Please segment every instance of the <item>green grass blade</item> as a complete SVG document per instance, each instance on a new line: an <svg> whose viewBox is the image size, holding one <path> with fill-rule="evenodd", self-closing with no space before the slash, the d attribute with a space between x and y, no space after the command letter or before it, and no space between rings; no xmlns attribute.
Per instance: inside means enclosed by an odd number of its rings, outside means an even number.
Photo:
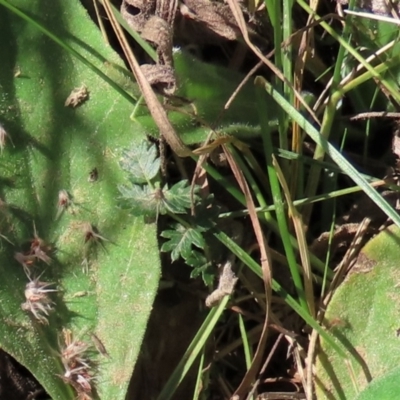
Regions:
<svg viewBox="0 0 400 400"><path fill-rule="evenodd" d="M346 358L346 353L338 346L334 340L318 323L296 300L285 291L279 283L273 280L272 285L273 290L299 315L303 318L305 322L319 333L330 345L334 347L337 352L341 357ZM261 267L252 257L239 246L227 235L223 232L219 231L220 232L215 231L214 236L219 240L248 267L257 275L262 279L263 277Z"/></svg>
<svg viewBox="0 0 400 400"><path fill-rule="evenodd" d="M266 96L259 90L257 90L257 106L259 110L260 122L263 132L262 137L267 169L273 201L276 208L276 214L279 230L279 234L282 240L289 266L290 271L297 294L301 305L306 311L308 308L303 285L297 265L294 249L292 245L291 238L288 227L287 218L280 186L276 170L273 164L273 156L272 133L267 124L268 116L268 105L266 101Z"/></svg>
<svg viewBox="0 0 400 400"><path fill-rule="evenodd" d="M266 92L290 115L315 142L324 149L324 150L339 167L343 173L347 174L371 199L396 225L400 227L400 217L394 209L390 205L367 181L346 159L341 153L322 136L306 118L291 105L262 77L257 77L254 83L265 88Z"/></svg>
<svg viewBox="0 0 400 400"><path fill-rule="evenodd" d="M180 383L183 379L195 360L203 349L209 337L215 328L215 326L222 314L229 300L229 296L225 296L217 307L211 309L203 323L196 334L193 340L187 349L181 360L168 381L157 398L157 400L170 400Z"/></svg>

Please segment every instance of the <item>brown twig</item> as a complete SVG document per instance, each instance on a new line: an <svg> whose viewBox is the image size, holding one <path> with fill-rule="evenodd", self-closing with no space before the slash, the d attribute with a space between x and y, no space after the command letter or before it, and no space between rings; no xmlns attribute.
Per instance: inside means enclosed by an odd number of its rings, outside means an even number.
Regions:
<svg viewBox="0 0 400 400"><path fill-rule="evenodd" d="M181 157L191 156L192 152L188 147L186 147L174 129L167 116L166 112L143 73L129 45L122 29L115 17L108 0L103 0L103 4L108 17L119 41L129 64L141 91L148 107L150 113L158 127L161 135L162 135L175 153Z"/></svg>
<svg viewBox="0 0 400 400"><path fill-rule="evenodd" d="M268 324L272 291L272 275L269 248L264 236L255 208L254 202L248 185L242 171L239 168L227 146L222 146L228 162L239 185L244 194L249 214L260 250L261 256L261 264L263 275L264 287L265 291L266 311L263 327L259 342L253 358L252 363L239 386L236 390L232 398L237 399L243 399L249 388L254 381L260 367L268 335Z"/></svg>

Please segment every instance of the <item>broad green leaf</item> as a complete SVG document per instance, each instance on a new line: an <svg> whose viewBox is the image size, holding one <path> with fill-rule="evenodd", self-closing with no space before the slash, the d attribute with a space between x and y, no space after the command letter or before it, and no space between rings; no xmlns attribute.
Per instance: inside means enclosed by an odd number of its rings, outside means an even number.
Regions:
<svg viewBox="0 0 400 400"><path fill-rule="evenodd" d="M321 347L318 357L316 376L316 384L318 399L354 399L358 393L364 389L370 381L386 374L400 363L399 341L398 334L400 326L400 309L398 305L400 300L398 266L400 237L400 229L393 225L385 230L368 242L361 252L350 274L345 281L337 290L328 306L325 317L325 323L329 330L335 337L338 345L355 356L349 361L354 371L354 382L352 381L349 367L327 342L321 340Z"/></svg>
<svg viewBox="0 0 400 400"><path fill-rule="evenodd" d="M373 380L360 394L355 400L392 400L397 398L400 392L400 367L396 367L391 371L384 375L379 378Z"/></svg>
<svg viewBox="0 0 400 400"><path fill-rule="evenodd" d="M1 234L9 240L1 239L0 268L0 346L31 371L54 400L69 400L76 397L75 391L58 376L65 373L60 356L60 336L63 328L68 328L81 340L90 341L90 334L95 333L105 347L111 358L96 355L94 361L98 364L96 389L100 399L124 399L141 343L159 279L159 261L155 225L143 223L143 218L134 218L118 207L119 195L117 187L128 181L119 164L123 149L129 149L143 139L139 129L134 130L129 117L132 107L128 95L123 96L70 53L43 34L38 27L4 8L5 0L0 0L0 121L8 135L0 158L1 178ZM124 67L119 58L103 41L101 35L78 1L53 0L49 2L16 0L11 3L41 24L110 77ZM39 237L52 246L48 251L52 261L49 265L36 260L32 275L56 286L60 292L50 295L55 304L47 325L40 324L31 314L21 309L28 280L21 265L14 258L15 252L28 252L33 243L35 226ZM87 87L89 99L76 108L65 107L64 102L74 88ZM68 207L58 204L58 195L64 189L70 197Z"/></svg>

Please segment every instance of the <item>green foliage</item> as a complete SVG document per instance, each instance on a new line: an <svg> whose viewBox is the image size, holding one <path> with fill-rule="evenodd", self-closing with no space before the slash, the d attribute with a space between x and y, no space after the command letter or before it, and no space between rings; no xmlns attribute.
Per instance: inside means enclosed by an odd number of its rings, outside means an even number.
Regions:
<svg viewBox="0 0 400 400"><path fill-rule="evenodd" d="M159 174L160 164L160 160L157 156L157 150L155 145L150 145L143 141L139 146L126 151L121 162L121 167L128 173L130 185L121 185L119 188L123 200L123 204L136 213L150 215L165 214L168 212L175 214L186 213L191 206L191 193L186 180L179 181L169 189L167 185L160 189L160 178Z"/></svg>
<svg viewBox="0 0 400 400"><path fill-rule="evenodd" d="M397 398L400 391L400 367L397 367L389 372L378 378L373 380L367 387L367 388L358 395L355 400L392 400Z"/></svg>
<svg viewBox="0 0 400 400"><path fill-rule="evenodd" d="M159 255L154 224L144 224L143 218L135 218L119 207L117 185L123 183L123 174L119 166L122 148L133 147L139 140L132 132L132 123L129 118L132 104L75 57L43 34L33 22L22 19L2 6L5 2L0 0L0 120L7 134L0 157L1 173L1 202L0 303L0 346L31 371L54 400L69 400L76 397L76 391L62 379L66 372L60 356L63 345L62 329L70 329L76 338L90 344L92 332L101 340L110 356L109 360L94 351L90 359L97 366L93 370L95 381L90 382L100 399L124 399L135 362L137 358L159 280ZM123 66L118 56L104 45L102 37L78 1L50 1L43 13L43 1L21 1L12 2L56 35L63 42L99 69L109 70L112 64L122 70ZM16 257L23 260L32 280L40 277L40 281L52 283L48 288L58 292L42 292L46 289L38 282L43 310L37 309L43 318L39 319L31 312L37 303L29 291L31 302L27 304L25 289L29 281ZM87 87L89 98L77 108L64 107L65 100L75 87Z"/></svg>
<svg viewBox="0 0 400 400"><path fill-rule="evenodd" d="M192 251L192 246L195 246L203 250L205 244L204 239L199 231L190 227L186 228L180 224L176 224L174 230L166 230L162 232L161 236L170 240L163 243L161 250L165 252L171 252L171 257L172 261L176 261L180 256L184 259L188 259L191 255Z"/></svg>
<svg viewBox="0 0 400 400"><path fill-rule="evenodd" d="M150 216L164 215L168 213L171 217L176 218L180 214L185 216L168 229L163 231L160 235L168 240L161 245L161 252L171 252L171 260L176 261L181 257L186 263L194 268L192 275L194 277L201 275L207 284L211 283L212 277L209 272L210 263L202 252L197 249L205 250L207 246L204 234L215 226L215 221L220 210L212 204L213 196L200 200L194 191L192 196L192 191L186 180L179 181L170 188L165 184L161 190L161 178L159 173L160 161L156 154L156 147L143 142L137 147L124 151L121 166L126 172L129 184L120 185L119 189L122 197L122 206L135 214ZM193 202L194 215L190 216L190 210Z"/></svg>
<svg viewBox="0 0 400 400"><path fill-rule="evenodd" d="M360 254L351 274L335 293L326 311L325 322L329 329L335 337L338 345L350 352L353 357L348 365L327 342L322 340L317 366L316 381L318 399L354 399L357 394L355 387L361 392L370 381L384 375L398 365L400 361L397 338L400 318L398 280L398 250L400 239L400 229L393 225L368 242ZM355 383L350 378L350 365L354 371ZM385 398L379 396L375 398Z"/></svg>
<svg viewBox="0 0 400 400"><path fill-rule="evenodd" d="M348 21L351 25L351 29L354 36L354 41L360 46L362 46L372 52L380 49L398 36L398 29L396 24L363 17L350 15L348 17Z"/></svg>
<svg viewBox="0 0 400 400"><path fill-rule="evenodd" d="M157 150L155 145L149 146L146 141L141 141L138 147L132 147L129 151L124 151L122 160L121 161L121 166L125 171L129 173L130 181L134 184L142 184L149 183L158 175L160 167L160 158L157 157Z"/></svg>
<svg viewBox="0 0 400 400"><path fill-rule="evenodd" d="M187 213L187 210L190 209L192 203L191 198L191 190L186 180L182 180L172 186L170 190L163 191L163 204L165 209L174 214Z"/></svg>
<svg viewBox="0 0 400 400"><path fill-rule="evenodd" d="M386 51L380 54L371 64L378 67L380 63L387 66L387 71L381 72L381 79L396 92L399 81L398 73L399 55L400 44L398 43L399 33L397 25L389 22L379 21L363 16L357 16L349 15L346 19L349 29L352 33L351 42L362 53L365 58L372 55L388 45L392 40L396 43ZM354 113L372 111L391 111L395 109L383 91L378 88L375 81L370 79L348 92L354 108ZM359 142L363 140L365 148L367 146L369 133L365 139L366 133L363 130L361 138L352 124L345 125L349 130L351 140L353 138ZM346 57L342 72L344 77L352 71L357 66L357 61L350 57ZM371 127L377 128L380 125L378 121L370 120Z"/></svg>
<svg viewBox="0 0 400 400"><path fill-rule="evenodd" d="M221 134L233 135L247 140L260 135L259 119L257 109L254 104L255 90L253 83L249 81L237 95L229 108L224 111L224 106L243 78L241 74L226 68L202 62L187 53L180 51L174 51L174 63L179 85L176 99L170 99L174 108L167 113L172 124L182 139L186 144L195 144L204 142L211 130ZM159 137L158 128L147 112L139 110L133 119L148 136ZM274 117L267 121L271 127L277 127L277 105L272 101L269 105L270 114ZM181 99L186 99L183 104Z"/></svg>

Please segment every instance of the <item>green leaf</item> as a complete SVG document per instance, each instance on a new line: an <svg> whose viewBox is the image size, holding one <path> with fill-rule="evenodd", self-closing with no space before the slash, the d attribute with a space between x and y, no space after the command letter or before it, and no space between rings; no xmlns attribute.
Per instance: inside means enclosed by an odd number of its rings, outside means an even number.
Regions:
<svg viewBox="0 0 400 400"><path fill-rule="evenodd" d="M200 231L204 232L216 226L219 215L221 211L221 207L220 207L214 203L214 198L213 194L209 194L206 199L202 199L195 204L195 209L194 215L192 218L192 225L197 227L195 228Z"/></svg>
<svg viewBox="0 0 400 400"><path fill-rule="evenodd" d="M175 227L175 230L166 230L161 233L161 236L170 240L164 243L161 248L161 251L166 252L171 252L171 257L172 261L176 261L181 255L185 259L189 258L191 255L193 245L199 248L204 248L204 240L200 232L190 227L186 228L178 223Z"/></svg>
<svg viewBox="0 0 400 400"><path fill-rule="evenodd" d="M207 261L206 257L198 251L192 250L191 254L185 261L185 263L193 267L193 269L190 275L191 278L196 278L201 276L203 281L206 286L209 286L213 284L215 276L215 271L211 267L211 263Z"/></svg>
<svg viewBox="0 0 400 400"><path fill-rule="evenodd" d="M199 251L192 249L191 253L189 255L185 260L186 264L192 266L195 270L199 270L208 267L210 263L209 263L204 255L204 254ZM199 276L199 272L192 272L191 277L195 277Z"/></svg>
<svg viewBox="0 0 400 400"><path fill-rule="evenodd" d="M124 66L118 56L105 45L98 30L78 1L54 0L45 4L39 0L14 0L11 6L18 6L25 14L16 15L4 7L8 2L0 0L0 120L8 134L0 160L2 233L9 241L1 238L0 269L0 346L31 371L54 400L69 400L76 397L77 393L58 376L66 373L60 358L61 331L68 327L81 341L90 342L90 334L95 333L111 356L109 360L98 354L92 359L97 365L95 387L100 399L125 399L130 377L140 350L141 343L158 284L160 268L155 225L143 223L143 218L134 218L118 207L118 186L124 182L124 174L119 165L122 149L137 145L143 138L137 128L132 135L134 124L130 121L131 97L113 87L86 65L92 64L99 70L110 70L106 65ZM28 279L14 256L31 252L35 237L34 226L46 245L43 250L52 260L49 265L35 258L31 274L46 282L53 282L60 292L50 295L56 309L48 317L48 325L40 324L31 313L20 308L26 300L24 292ZM77 108L64 107L64 102L73 89L85 85L90 98ZM62 46L43 34L43 27L51 31L66 45ZM68 193L68 201L59 203L58 195ZM77 59L74 51L89 62L85 65Z"/></svg>
<svg viewBox="0 0 400 400"><path fill-rule="evenodd" d="M369 185L367 181L353 166L332 144L328 142L326 138L318 132L319 131L283 97L263 78L258 76L255 80L255 84L264 87L266 91L290 116L293 120L297 122L312 139L325 151L344 173L348 175L371 199L396 225L400 227L400 218L396 211L389 204L373 187ZM299 2L304 4L302 0L298 0ZM343 46L348 46L344 42Z"/></svg>
<svg viewBox="0 0 400 400"><path fill-rule="evenodd" d="M367 387L367 388L358 395L355 400L392 400L397 398L400 391L400 367L397 367L392 370L381 377L373 380Z"/></svg>
<svg viewBox="0 0 400 400"><path fill-rule="evenodd" d="M170 212L175 214L186 213L188 208L189 210L192 204L191 199L191 189L188 185L186 180L182 180L175 184L168 190L164 190L163 195L164 195L164 199L163 203L165 208L169 210Z"/></svg>
<svg viewBox="0 0 400 400"><path fill-rule="evenodd" d="M134 215L138 215L155 216L157 213L159 205L159 201L157 199L157 189L154 189L147 185L138 185L132 184L131 186L121 185L119 186L119 190L121 194L123 199L122 203L122 207L130 210ZM163 209L158 211L163 214Z"/></svg>
<svg viewBox="0 0 400 400"><path fill-rule="evenodd" d="M129 172L129 180L135 184L141 184L149 182L156 177L159 172L160 166L160 158L157 157L157 150L155 144L149 145L146 141L142 141L138 146L132 147L128 150L124 151L122 160L121 161L121 166L125 171Z"/></svg>
<svg viewBox="0 0 400 400"><path fill-rule="evenodd" d="M316 386L318 399L354 399L357 394L356 387L360 393L371 380L380 377L399 365L400 360L398 331L400 324L398 264L398 253L400 238L400 229L394 225L380 233L366 244L362 250L350 274L334 294L325 314L325 323L331 333L335 336L337 344L354 355L354 359L349 360L354 371L355 383L351 380L349 366L326 341L322 340L317 364L316 377Z"/></svg>

